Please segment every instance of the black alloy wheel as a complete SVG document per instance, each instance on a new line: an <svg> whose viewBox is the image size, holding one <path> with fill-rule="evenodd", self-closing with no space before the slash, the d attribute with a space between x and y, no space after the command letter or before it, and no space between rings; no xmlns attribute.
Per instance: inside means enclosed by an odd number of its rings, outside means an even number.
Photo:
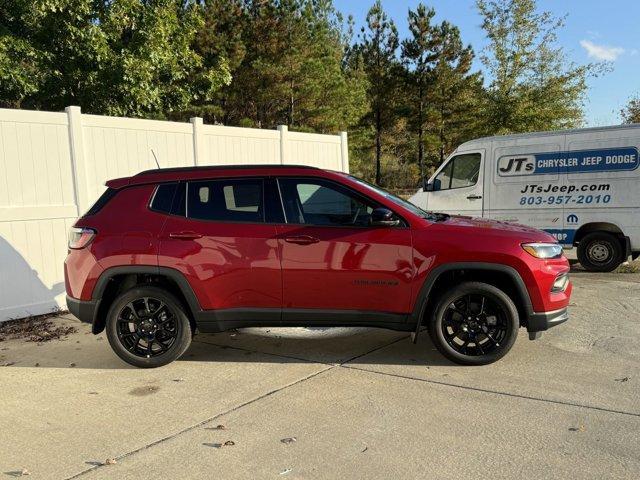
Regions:
<svg viewBox="0 0 640 480"><path fill-rule="evenodd" d="M512 300L501 290L491 285L478 282L466 282L455 287L444 294L433 313L429 330L435 345L441 353L454 362L467 365L480 365L494 362L506 354L511 348L516 339L519 326L518 312Z"/></svg>
<svg viewBox="0 0 640 480"><path fill-rule="evenodd" d="M108 313L106 328L108 340L115 353L126 362L135 366L145 368L163 366L180 357L191 343L192 329L184 307L180 301L169 292L159 287L145 285L133 288L123 293L115 299Z"/></svg>
<svg viewBox="0 0 640 480"><path fill-rule="evenodd" d="M180 324L176 320L176 316L167 305L157 298L149 297L141 297L133 300L125 305L120 311L117 318L117 333L119 341L128 351L137 356L149 358L163 354L172 346L177 337Z"/></svg>

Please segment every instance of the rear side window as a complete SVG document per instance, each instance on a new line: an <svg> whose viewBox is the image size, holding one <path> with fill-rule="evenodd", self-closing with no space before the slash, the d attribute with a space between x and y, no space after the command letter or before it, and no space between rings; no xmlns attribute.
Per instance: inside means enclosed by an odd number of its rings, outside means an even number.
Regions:
<svg viewBox="0 0 640 480"><path fill-rule="evenodd" d="M175 182L170 184L161 184L157 186L153 197L150 206L152 210L164 213L171 213L172 202L176 191L177 185Z"/></svg>
<svg viewBox="0 0 640 480"><path fill-rule="evenodd" d="M85 216L95 215L97 213L117 194L117 190L111 188L107 188L107 189L99 198L94 204L85 214Z"/></svg>
<svg viewBox="0 0 640 480"><path fill-rule="evenodd" d="M188 183L186 212L188 217L196 219L218 221L247 222L260 223L264 222L263 179L226 179L222 180L195 181Z"/></svg>

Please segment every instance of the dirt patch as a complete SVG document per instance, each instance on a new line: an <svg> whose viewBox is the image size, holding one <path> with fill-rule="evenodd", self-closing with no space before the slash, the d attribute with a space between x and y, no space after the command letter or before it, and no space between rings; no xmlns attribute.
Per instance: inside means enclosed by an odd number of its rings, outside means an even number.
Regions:
<svg viewBox="0 0 640 480"><path fill-rule="evenodd" d="M146 396L155 393L159 390L159 386L142 386L144 387L139 387L132 389L129 393L130 395L137 396Z"/></svg>
<svg viewBox="0 0 640 480"><path fill-rule="evenodd" d="M616 270L616 272L621 273L640 273L640 260L637 260L620 265Z"/></svg>
<svg viewBox="0 0 640 480"><path fill-rule="evenodd" d="M54 340L58 340L78 331L74 326L66 325L59 325L54 322L55 317L66 312L59 310L47 314L27 317L22 319L10 320L0 323L0 342L5 340L16 339L22 339L28 342L35 342L42 343Z"/></svg>

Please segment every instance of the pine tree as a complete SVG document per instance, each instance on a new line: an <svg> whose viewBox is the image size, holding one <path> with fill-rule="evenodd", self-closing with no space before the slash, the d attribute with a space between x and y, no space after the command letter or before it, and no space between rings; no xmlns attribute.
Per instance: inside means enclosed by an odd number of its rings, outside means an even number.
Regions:
<svg viewBox="0 0 640 480"><path fill-rule="evenodd" d="M377 0L368 13L366 18L367 28L362 28L358 50L363 62L363 68L366 73L369 85L367 90L370 107L370 113L366 121L373 126L375 139L375 155L376 169L375 180L378 185L382 182L381 166L383 133L395 122L395 99L399 70L396 55L399 43L397 30L394 23L383 10L380 0Z"/></svg>
<svg viewBox="0 0 640 480"><path fill-rule="evenodd" d="M436 11L420 3L414 11L409 10L408 21L411 37L403 41L401 57L405 68L406 89L410 100L407 105L409 124L417 132L418 162L420 176L423 180L425 176L424 161L425 133L428 115L427 110L429 105L427 99L428 93L433 83L433 70L438 59L436 29L430 24Z"/></svg>
<svg viewBox="0 0 640 480"><path fill-rule="evenodd" d="M445 21L437 27L436 40L436 62L432 72L432 87L429 93L430 108L430 122L433 126L433 132L437 139L437 152L439 163L443 162L446 156L456 145L479 135L480 126L478 120L481 116L478 99L482 93L482 79L480 73L470 73L474 56L473 50L470 45L464 46L462 42L458 28Z"/></svg>

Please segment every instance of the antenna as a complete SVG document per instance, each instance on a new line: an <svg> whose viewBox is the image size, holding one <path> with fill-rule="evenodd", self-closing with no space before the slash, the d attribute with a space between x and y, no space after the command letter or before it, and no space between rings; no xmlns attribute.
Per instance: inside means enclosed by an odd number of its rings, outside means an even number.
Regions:
<svg viewBox="0 0 640 480"><path fill-rule="evenodd" d="M151 151L152 153L158 168L158 169L162 169L161 168L158 161L157 157L153 149L151 149Z"/></svg>

